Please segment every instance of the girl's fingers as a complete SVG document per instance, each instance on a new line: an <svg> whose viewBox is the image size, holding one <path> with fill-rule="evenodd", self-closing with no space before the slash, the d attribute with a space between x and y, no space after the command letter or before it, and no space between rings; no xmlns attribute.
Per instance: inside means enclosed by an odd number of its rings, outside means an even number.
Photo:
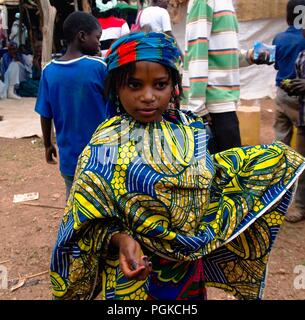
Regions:
<svg viewBox="0 0 305 320"><path fill-rule="evenodd" d="M149 258L146 256L142 256L141 259L143 262L146 268L147 267L148 267L149 262Z"/></svg>
<svg viewBox="0 0 305 320"><path fill-rule="evenodd" d="M147 276L145 275L144 270L145 272L145 267L143 266L139 267L136 270L124 272L125 277L130 280L145 280Z"/></svg>
<svg viewBox="0 0 305 320"><path fill-rule="evenodd" d="M146 264L142 265L141 265L134 261L130 263L129 261L129 263L125 260L121 261L121 262L120 266L121 270L127 279L132 280L138 280L143 281L148 277L152 270L152 263L145 258L141 260Z"/></svg>

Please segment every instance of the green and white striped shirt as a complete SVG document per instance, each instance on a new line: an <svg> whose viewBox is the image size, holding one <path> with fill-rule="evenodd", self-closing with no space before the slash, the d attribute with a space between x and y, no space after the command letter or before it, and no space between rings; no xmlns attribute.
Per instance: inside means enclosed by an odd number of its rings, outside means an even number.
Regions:
<svg viewBox="0 0 305 320"><path fill-rule="evenodd" d="M206 115L208 113L218 113L235 111L240 94L240 82L239 69L240 55L238 39L238 24L232 0L190 0L188 6L186 30L184 66L183 75L183 83L185 98L182 105L200 116Z"/></svg>

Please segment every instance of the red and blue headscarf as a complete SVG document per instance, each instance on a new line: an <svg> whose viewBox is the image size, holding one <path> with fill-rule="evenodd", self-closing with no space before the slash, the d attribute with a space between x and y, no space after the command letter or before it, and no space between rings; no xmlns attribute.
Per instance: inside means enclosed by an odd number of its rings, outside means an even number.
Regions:
<svg viewBox="0 0 305 320"><path fill-rule="evenodd" d="M176 44L176 41L171 37L163 33L149 32L150 33L139 32L137 33L131 33L122 37L113 43L107 53L105 60L109 72L114 69L129 63L140 61L147 61L156 62L161 64L178 70L181 59L181 53Z"/></svg>

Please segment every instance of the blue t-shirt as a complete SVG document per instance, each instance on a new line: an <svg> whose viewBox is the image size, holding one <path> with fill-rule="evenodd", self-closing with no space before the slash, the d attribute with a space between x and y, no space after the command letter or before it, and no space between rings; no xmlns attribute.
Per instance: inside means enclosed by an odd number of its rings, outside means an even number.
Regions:
<svg viewBox="0 0 305 320"><path fill-rule="evenodd" d="M107 118L106 102L103 95L105 77L107 73L105 64L100 58L84 56L75 60L65 61L54 60L47 65L43 70L39 90L38 98L36 104L35 111L45 118L53 118L56 131L56 139L59 150L60 162L60 170L63 175L74 176L78 158L81 153L90 140L92 135L100 123L102 123Z"/></svg>
<svg viewBox="0 0 305 320"><path fill-rule="evenodd" d="M295 63L298 56L301 51L305 50L305 40L303 36L303 31L290 26L285 32L280 33L274 38L273 43L276 47L275 69L279 71L278 72L276 78L276 85L280 86L282 80L287 79L292 79L296 78Z"/></svg>

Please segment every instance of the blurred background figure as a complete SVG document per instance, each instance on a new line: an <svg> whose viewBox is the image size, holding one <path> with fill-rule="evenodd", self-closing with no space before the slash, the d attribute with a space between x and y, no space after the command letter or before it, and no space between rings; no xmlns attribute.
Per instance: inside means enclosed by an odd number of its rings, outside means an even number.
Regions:
<svg viewBox="0 0 305 320"><path fill-rule="evenodd" d="M17 85L22 81L26 80L28 76L27 73L28 73L25 61L22 53L18 49L18 45L14 42L10 42L8 45L8 52L4 54L1 60L1 74L2 82L0 86L1 90L0 95L1 98L20 99L20 97L16 94L15 90Z"/></svg>
<svg viewBox="0 0 305 320"><path fill-rule="evenodd" d="M19 27L20 23L20 14L18 11L15 16L15 20L12 26L11 32L9 38L9 40L15 42L17 45L18 48L21 45L25 45L28 38L28 32L26 27L22 22L21 28Z"/></svg>
<svg viewBox="0 0 305 320"><path fill-rule="evenodd" d="M170 16L167 10L168 4L168 0L152 0L151 6L144 8L141 14L140 21L139 21L142 28L146 26L152 31L157 32L163 32L173 37L172 28L171 23Z"/></svg>
<svg viewBox="0 0 305 320"><path fill-rule="evenodd" d="M116 17L116 13L115 8L117 4L117 0L97 0L96 3L96 10L95 14L102 28L102 35L100 39L102 57L105 57L105 55L108 50L113 42L122 36L128 34L130 30L126 20Z"/></svg>

